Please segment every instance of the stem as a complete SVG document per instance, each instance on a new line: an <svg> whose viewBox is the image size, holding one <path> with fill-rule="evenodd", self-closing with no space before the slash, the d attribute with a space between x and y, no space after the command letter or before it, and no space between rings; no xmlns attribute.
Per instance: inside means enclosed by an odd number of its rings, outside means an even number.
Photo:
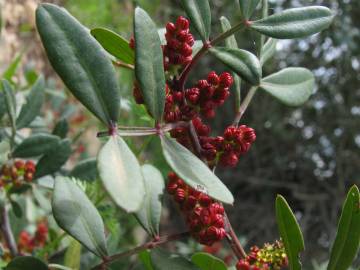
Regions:
<svg viewBox="0 0 360 270"><path fill-rule="evenodd" d="M238 239L234 230L230 222L226 213L225 211L225 217L226 219L229 232L228 233L227 238L226 238L230 245L233 251L239 260L242 259L246 258L247 255L243 247Z"/></svg>
<svg viewBox="0 0 360 270"><path fill-rule="evenodd" d="M258 88L258 86L253 86L255 87L251 87L247 95L241 105L238 112L235 117L235 119L233 123L234 126L237 126L239 123L243 115L248 107L254 96Z"/></svg>
<svg viewBox="0 0 360 270"><path fill-rule="evenodd" d="M247 27L248 22L244 21L240 21L240 22L231 27L229 30L224 32L215 38L210 42L211 46L215 46L217 44L221 42L232 35L238 31L242 30L246 25Z"/></svg>
<svg viewBox="0 0 360 270"><path fill-rule="evenodd" d="M114 66L126 68L132 70L134 70L134 66L133 65L124 63L120 61L112 61Z"/></svg>
<svg viewBox="0 0 360 270"><path fill-rule="evenodd" d="M118 254L116 254L106 258L103 262L97 265L90 270L98 270L102 269L108 265L109 264L119 259L126 257L131 256L140 252L148 249L152 249L158 246L169 242L178 240L185 237L189 236L191 234L188 232L181 232L183 233L173 234L175 235L164 236L159 239L154 239L151 241L132 249Z"/></svg>
<svg viewBox="0 0 360 270"><path fill-rule="evenodd" d="M11 256L14 257L18 254L17 246L10 224L9 219L8 212L5 205L3 205L0 210L1 212L1 230L3 233L4 238L8 247L10 251Z"/></svg>
<svg viewBox="0 0 360 270"><path fill-rule="evenodd" d="M268 17L268 0L262 0L262 18L264 18ZM261 51L265 42L266 37L263 35L261 35L260 46L260 54L261 52Z"/></svg>

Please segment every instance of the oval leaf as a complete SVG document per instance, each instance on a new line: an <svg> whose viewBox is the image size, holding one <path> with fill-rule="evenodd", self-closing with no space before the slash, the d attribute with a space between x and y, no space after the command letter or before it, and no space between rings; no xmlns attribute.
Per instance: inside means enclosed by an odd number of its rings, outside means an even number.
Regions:
<svg viewBox="0 0 360 270"><path fill-rule="evenodd" d="M173 270L200 270L200 269L185 258L180 256L171 254L164 250L158 249L153 249L151 252L151 260L155 270L168 270L170 269Z"/></svg>
<svg viewBox="0 0 360 270"><path fill-rule="evenodd" d="M36 20L37 28L51 64L69 89L80 102L105 124L110 125L117 122L119 114L120 102L120 92L117 82L115 71L110 60L96 40L90 35L89 31L67 12L63 9L51 4L42 4L37 8L36 15Z"/></svg>
<svg viewBox="0 0 360 270"><path fill-rule="evenodd" d="M314 76L311 71L304 68L286 68L263 79L259 87L285 104L291 106L298 106L306 102L312 94L314 87L315 80Z"/></svg>
<svg viewBox="0 0 360 270"><path fill-rule="evenodd" d="M301 270L301 264L299 260L299 253L304 250L304 242L302 234L300 228L294 215L291 209L285 199L279 194L276 199L276 218L280 235L284 244L287 256L289 261L289 265L291 270Z"/></svg>
<svg viewBox="0 0 360 270"><path fill-rule="evenodd" d="M343 207L338 227L336 238L331 251L330 260L327 269L330 270L344 270L348 269L351 265L358 252L360 243L360 197L359 190L357 186L353 186L348 193L345 201Z"/></svg>
<svg viewBox="0 0 360 270"><path fill-rule="evenodd" d="M21 257L17 257L12 260L6 267L5 270L23 270L28 269L45 270L49 270L49 269L46 264L39 259L38 259L34 257L27 256L23 256Z"/></svg>
<svg viewBox="0 0 360 270"><path fill-rule="evenodd" d="M69 125L66 119L62 118L64 119L59 120L59 121L55 126L52 132L54 135L58 136L63 139L65 138L69 130Z"/></svg>
<svg viewBox="0 0 360 270"><path fill-rule="evenodd" d="M208 0L182 0L181 2L186 12L189 17L191 22L194 26L200 35L202 39L204 42L209 40L209 38L211 30L211 12L209 2Z"/></svg>
<svg viewBox="0 0 360 270"><path fill-rule="evenodd" d="M224 47L214 47L209 50L213 55L230 68L241 77L241 78L254 85L258 85L260 81L262 74L261 66L259 61L256 56L249 52L245 50L228 48Z"/></svg>
<svg viewBox="0 0 360 270"><path fill-rule="evenodd" d="M76 239L90 251L99 257L103 257L107 255L107 251L105 235L105 230L102 218L95 207L82 190L70 179L63 177L57 177L55 180L52 203L52 208L54 217L59 226L73 237Z"/></svg>
<svg viewBox="0 0 360 270"><path fill-rule="evenodd" d="M60 140L58 136L43 133L39 133L31 136L25 139L14 149L13 156L16 157L26 158L39 156L44 154L51 150L52 149L57 146Z"/></svg>
<svg viewBox="0 0 360 270"><path fill-rule="evenodd" d="M191 261L202 270L227 270L226 264L223 261L218 258L207 253L199 252L200 253L196 253L191 257Z"/></svg>
<svg viewBox="0 0 360 270"><path fill-rule="evenodd" d="M160 39L155 24L146 12L140 8L135 8L134 25L135 47L136 56L135 74L144 98L145 103L147 108L153 117L159 122L162 120L165 102L165 77L163 63L163 56Z"/></svg>
<svg viewBox="0 0 360 270"><path fill-rule="evenodd" d="M13 130L16 130L16 101L13 88L12 88L10 84L7 80L3 79L2 82L2 86L5 100L6 110L10 120Z"/></svg>
<svg viewBox="0 0 360 270"><path fill-rule="evenodd" d="M159 235L159 227L161 215L162 205L162 197L164 190L165 186L163 177L159 170L154 167L150 165L143 165L141 169L144 177L146 194L143 206L135 215L144 228L150 235L154 237Z"/></svg>
<svg viewBox="0 0 360 270"><path fill-rule="evenodd" d="M242 15L243 15L244 19L248 20L252 15L256 8L260 0L239 0L240 7Z"/></svg>
<svg viewBox="0 0 360 270"><path fill-rule="evenodd" d="M260 56L260 62L262 66L275 54L276 50L277 40L270 37L261 49Z"/></svg>
<svg viewBox="0 0 360 270"><path fill-rule="evenodd" d="M76 165L72 170L69 175L70 176L81 180L88 181L92 181L96 180L98 173L97 166L97 162L95 158L91 158L80 161L79 163L76 164Z"/></svg>
<svg viewBox="0 0 360 270"><path fill-rule="evenodd" d="M328 8L319 6L313 6L311 7L297 8L289 9L257 21L251 22L250 27L264 35L279 39L290 39L308 36L319 32L327 28L331 23L334 17L332 13Z"/></svg>
<svg viewBox="0 0 360 270"><path fill-rule="evenodd" d="M103 28L95 28L91 30L92 36L98 41L105 50L116 58L125 63L130 64L134 64L135 58L134 50L130 48L129 43L126 39L114 32L110 30Z"/></svg>
<svg viewBox="0 0 360 270"><path fill-rule="evenodd" d="M3 92L0 92L0 122L6 112L7 111L5 97Z"/></svg>
<svg viewBox="0 0 360 270"><path fill-rule="evenodd" d="M106 190L117 205L128 212L135 212L139 210L143 203L145 195L145 187L140 165L138 161L125 142L122 138L113 135L102 148L99 153L97 161L98 163L98 170L102 181Z"/></svg>
<svg viewBox="0 0 360 270"><path fill-rule="evenodd" d="M26 98L26 102L22 107L19 115L16 121L17 128L20 129L26 127L39 115L44 99L44 92L45 84L44 77L40 76L33 86L30 92Z"/></svg>
<svg viewBox="0 0 360 270"><path fill-rule="evenodd" d="M161 138L163 153L167 162L174 171L189 185L193 188L205 193L215 199L228 204L233 204L234 199L232 194L216 175L199 159L190 151L173 139L164 136Z"/></svg>
<svg viewBox="0 0 360 270"><path fill-rule="evenodd" d="M59 141L58 144L49 151L43 156L41 158L38 162L36 166L35 178L39 178L46 175L54 173L60 169L66 162L72 153L70 140L66 139Z"/></svg>

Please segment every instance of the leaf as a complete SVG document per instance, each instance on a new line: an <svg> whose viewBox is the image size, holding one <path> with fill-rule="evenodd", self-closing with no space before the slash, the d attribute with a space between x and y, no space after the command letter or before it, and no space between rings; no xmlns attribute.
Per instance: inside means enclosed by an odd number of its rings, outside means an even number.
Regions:
<svg viewBox="0 0 360 270"><path fill-rule="evenodd" d="M17 218L21 218L23 216L23 212L21 206L15 201L12 200L10 201L12 209L14 213Z"/></svg>
<svg viewBox="0 0 360 270"><path fill-rule="evenodd" d="M199 253L195 253L191 258L191 261L202 270L227 270L226 264L220 259L207 253L201 252L197 252Z"/></svg>
<svg viewBox="0 0 360 270"><path fill-rule="evenodd" d="M5 99L5 103L8 116L9 116L10 120L13 130L16 130L16 101L14 93L14 91L11 86L9 82L6 80L2 80L2 86Z"/></svg>
<svg viewBox="0 0 360 270"><path fill-rule="evenodd" d="M164 250L160 249L153 249L151 252L151 259L153 266L154 270L170 270L168 269L175 270L201 270L193 264L188 260L183 257L177 256L178 255L173 255Z"/></svg>
<svg viewBox="0 0 360 270"><path fill-rule="evenodd" d="M82 180L87 181L95 181L97 177L98 173L97 166L97 162L95 158L88 158L77 163L70 173L69 176Z"/></svg>
<svg viewBox="0 0 360 270"><path fill-rule="evenodd" d="M311 71L304 68L296 68L286 68L278 72L266 77L261 81L260 88L265 91L279 100L283 103L290 106L298 106L306 102L312 94L314 87L315 80L314 76Z"/></svg>
<svg viewBox="0 0 360 270"><path fill-rule="evenodd" d="M13 153L13 157L22 158L36 157L45 154L58 145L58 144L60 140L57 136L44 133L39 133L37 134L31 135L31 136L25 139L15 148Z"/></svg>
<svg viewBox="0 0 360 270"><path fill-rule="evenodd" d="M105 230L102 218L95 207L85 194L73 181L68 178L58 176L55 181L52 203L53 214L56 221L61 228L77 240L90 251L99 257L103 257L107 255L107 251L105 235Z"/></svg>
<svg viewBox="0 0 360 270"><path fill-rule="evenodd" d="M103 28L95 28L91 30L92 36L98 41L105 50L116 58L125 63L130 64L134 64L135 58L134 50L130 48L129 43L126 39L114 32L110 30Z"/></svg>
<svg viewBox="0 0 360 270"><path fill-rule="evenodd" d="M260 0L239 0L240 7L242 15L243 15L244 19L248 20L252 15L254 12L256 8L259 3Z"/></svg>
<svg viewBox="0 0 360 270"><path fill-rule="evenodd" d="M90 35L89 31L65 10L54 5L50 4L40 4L36 12L36 22L39 33L49 59L53 67L69 89L80 102L98 118L107 125L112 125L117 122L119 116L120 102L120 91L117 81L115 71L110 60L96 40Z"/></svg>
<svg viewBox="0 0 360 270"><path fill-rule="evenodd" d="M214 47L209 50L213 55L230 68L241 77L241 78L254 85L258 85L260 81L262 74L261 66L259 61L256 56L249 52L245 50L228 48L224 47Z"/></svg>
<svg viewBox="0 0 360 270"><path fill-rule="evenodd" d="M23 54L23 52L22 52L18 54L17 54L13 61L12 61L8 67L4 72L2 75L2 78L8 80L8 81L12 81L12 78L15 74L18 68L22 58Z"/></svg>
<svg viewBox="0 0 360 270"><path fill-rule="evenodd" d="M135 49L136 55L135 74L144 98L145 103L147 108L153 117L159 122L161 121L164 110L165 100L165 77L163 63L163 56L160 39L156 27L154 23L147 13L140 8L135 8L134 23Z"/></svg>
<svg viewBox="0 0 360 270"><path fill-rule="evenodd" d="M82 248L80 243L76 240L72 238L71 239L70 244L69 244L64 256L64 266L65 266L71 269L80 269L81 249Z"/></svg>
<svg viewBox="0 0 360 270"><path fill-rule="evenodd" d="M276 218L280 235L284 244L286 252L289 262L290 270L301 270L301 264L299 260L299 253L305 249L303 237L300 228L294 215L291 209L284 198L279 194L276 199Z"/></svg>
<svg viewBox="0 0 360 270"><path fill-rule="evenodd" d="M36 81L26 99L26 103L21 107L20 113L16 121L17 128L20 129L26 127L39 115L44 99L44 93L45 83L44 79L41 75L37 81Z"/></svg>
<svg viewBox="0 0 360 270"><path fill-rule="evenodd" d="M209 2L208 0L181 0L181 2L191 22L194 26L200 35L204 43L205 42L209 40L209 38L211 30L211 12Z"/></svg>
<svg viewBox="0 0 360 270"><path fill-rule="evenodd" d="M25 270L29 269L44 270L49 270L49 269L45 263L38 259L34 257L26 256L20 256L22 257L17 257L12 260L5 268L5 270Z"/></svg>
<svg viewBox="0 0 360 270"><path fill-rule="evenodd" d="M43 156L41 158L38 162L36 166L35 178L39 178L46 175L55 173L57 171L62 167L68 159L72 153L70 140L69 139L65 139L60 141L59 141L56 147L54 147L48 152Z"/></svg>
<svg viewBox="0 0 360 270"><path fill-rule="evenodd" d="M69 130L69 125L66 119L64 118L60 120L59 120L57 124L55 126L52 132L52 134L58 136L63 139L66 137Z"/></svg>
<svg viewBox="0 0 360 270"><path fill-rule="evenodd" d="M165 186L163 177L159 170L154 167L150 165L143 165L141 168L142 172L145 182L145 187L146 193L144 201L143 206L135 215L144 228L150 235L154 237L159 235L159 227L161 215L162 205L162 197L164 190Z"/></svg>
<svg viewBox="0 0 360 270"><path fill-rule="evenodd" d="M312 6L310 7L296 8L285 10L277 14L275 14L257 21L251 22L250 28L255 30L264 35L279 39L290 39L308 36L319 32L329 27L334 17L333 13L328 8L320 6Z"/></svg>
<svg viewBox="0 0 360 270"><path fill-rule="evenodd" d="M360 196L358 187L354 185L349 191L345 200L342 211L338 226L337 234L331 251L330 260L327 269L330 270L344 270L348 269L351 265L357 254L359 250L360 240Z"/></svg>
<svg viewBox="0 0 360 270"><path fill-rule="evenodd" d="M193 188L202 192L206 193L213 198L222 202L229 204L233 204L234 199L232 194L216 175L199 159L191 152L175 140L162 135L161 140L163 153L167 162L174 171L189 185Z"/></svg>
<svg viewBox="0 0 360 270"><path fill-rule="evenodd" d="M27 191L32 189L32 186L29 184L23 184L19 186L13 185L11 187L8 191L8 193L9 195L14 194L21 194Z"/></svg>
<svg viewBox="0 0 360 270"><path fill-rule="evenodd" d="M275 54L276 50L277 39L269 38L262 48L261 47L260 58L260 62L262 66Z"/></svg>
<svg viewBox="0 0 360 270"><path fill-rule="evenodd" d="M4 115L7 111L6 103L4 93L2 92L0 92L0 122L1 120L2 119Z"/></svg>
<svg viewBox="0 0 360 270"><path fill-rule="evenodd" d="M116 204L127 212L137 212L143 204L145 193L145 187L140 165L138 161L125 142L121 137L112 136L104 146L100 150L97 161L98 171L105 188Z"/></svg>
<svg viewBox="0 0 360 270"><path fill-rule="evenodd" d="M235 93L235 106L236 112L239 111L241 102L241 79L237 74L233 72L234 83ZM231 36L225 39L225 44L227 48L237 49L238 45L236 39L234 35L231 35ZM231 25L229 21L226 17L222 16L220 19L221 23L222 31L225 32L231 29Z"/></svg>
<svg viewBox="0 0 360 270"><path fill-rule="evenodd" d="M150 252L148 250L144 250L144 251L138 253L139 259L142 263L144 266L146 270L154 270L153 266L152 265Z"/></svg>

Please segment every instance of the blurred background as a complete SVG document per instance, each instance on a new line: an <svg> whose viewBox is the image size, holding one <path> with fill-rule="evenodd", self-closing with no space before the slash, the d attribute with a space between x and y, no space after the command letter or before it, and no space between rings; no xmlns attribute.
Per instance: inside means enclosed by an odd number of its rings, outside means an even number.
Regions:
<svg viewBox="0 0 360 270"><path fill-rule="evenodd" d="M257 130L257 140L248 154L243 157L236 168L224 170L218 169L217 173L235 195L236 201L234 208L229 208L229 215L237 233L247 247L273 241L279 237L275 221L274 200L277 193L284 195L295 212L304 234L306 249L302 256L307 269L319 269L328 259L330 246L334 239L341 206L347 191L352 184L360 183L360 1L356 0L302 0L269 0L270 14L286 8L313 5L326 5L336 13L335 21L328 30L305 39L278 42L276 56L264 66L264 74L270 74L284 67L295 66L306 67L314 72L317 86L310 101L300 108L286 107L265 94L258 93L241 121ZM52 126L54 119L67 118L74 130L81 130L81 136L77 141L77 150L73 162L83 158L95 156L100 142L94 136L97 130L94 126L96 122L63 90L62 84L52 70L45 56L35 29L34 13L38 0L0 0L2 15L2 27L0 39L0 75L7 71L10 65L16 64L16 72L12 79L25 86L40 72L46 75L48 82L47 94L55 98L43 111L43 124ZM160 28L184 14L178 0L131 1L127 0L55 0L49 1L65 7L80 21L89 28L100 26L109 28L128 38L132 36L132 12L135 5L140 5L150 13ZM132 76L127 70L119 70L119 79L124 100L122 124L140 125L148 121L145 110L134 105L131 94L132 88ZM143 162L152 162L166 174L167 168L160 154L158 142L152 140L146 142L130 141L134 149L140 152L145 144L145 152L139 155ZM238 0L210 0L214 19L225 15L233 22L238 19ZM116 222L122 229L119 244L132 244L138 241L142 229L134 228L134 220L124 215ZM190 83L202 78L211 70L226 71L225 67L209 56L201 61L190 79ZM214 134L218 134L233 121L233 105L229 101L211 124ZM165 231L178 231L185 228L176 212L165 211L162 226ZM239 46L252 51L256 50L258 37L253 33L244 31L237 35ZM190 253L194 249L202 249L193 242L178 245L182 253ZM219 21L213 19L213 33L219 32ZM165 203L170 211L175 208L169 200L165 198ZM246 94L249 86L243 85L242 96ZM216 253L219 246L207 251ZM227 257L227 253L221 251L219 256ZM80 135L74 131L73 137ZM360 266L359 260L354 267Z"/></svg>

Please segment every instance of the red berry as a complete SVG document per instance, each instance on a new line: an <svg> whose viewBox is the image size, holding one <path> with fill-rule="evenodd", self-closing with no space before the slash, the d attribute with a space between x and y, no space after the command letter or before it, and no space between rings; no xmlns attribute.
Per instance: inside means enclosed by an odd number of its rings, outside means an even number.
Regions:
<svg viewBox="0 0 360 270"><path fill-rule="evenodd" d="M209 84L216 85L214 86L218 85L220 80L219 79L218 75L213 71L209 73L208 76L207 80Z"/></svg>
<svg viewBox="0 0 360 270"><path fill-rule="evenodd" d="M179 188L179 189L176 190L175 196L174 198L176 202L181 203L185 200L185 192L184 190Z"/></svg>
<svg viewBox="0 0 360 270"><path fill-rule="evenodd" d="M25 165L23 161L21 160L16 160L14 164L17 169L23 169Z"/></svg>
<svg viewBox="0 0 360 270"><path fill-rule="evenodd" d="M176 22L176 26L178 29L185 30L189 28L189 21L185 18L182 16L178 17L178 18Z"/></svg>
<svg viewBox="0 0 360 270"><path fill-rule="evenodd" d="M166 31L169 33L174 33L176 30L176 26L172 23L170 22L166 24Z"/></svg>
<svg viewBox="0 0 360 270"><path fill-rule="evenodd" d="M225 88L227 88L231 86L233 82L233 78L230 73L226 72L222 73L219 77L221 87L222 85Z"/></svg>
<svg viewBox="0 0 360 270"><path fill-rule="evenodd" d="M239 261L236 265L237 270L250 270L250 266L249 263L242 259L242 260Z"/></svg>

